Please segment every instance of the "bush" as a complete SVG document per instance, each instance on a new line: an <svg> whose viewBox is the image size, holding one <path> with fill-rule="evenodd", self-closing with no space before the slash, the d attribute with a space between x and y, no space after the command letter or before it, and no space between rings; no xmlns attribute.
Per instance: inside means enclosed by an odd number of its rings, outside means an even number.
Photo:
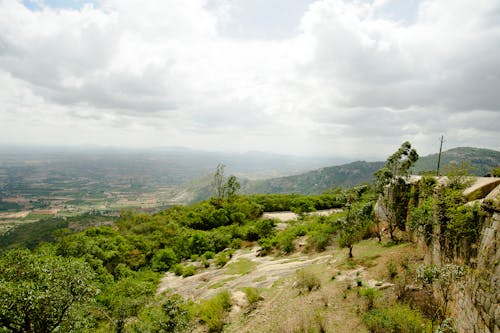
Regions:
<svg viewBox="0 0 500 333"><path fill-rule="evenodd" d="M307 242L307 247L310 248L314 248L316 251L321 252L325 250L328 245L330 241L330 235L326 233L319 231L312 231L310 235Z"/></svg>
<svg viewBox="0 0 500 333"><path fill-rule="evenodd" d="M225 323L228 313L232 305L232 301L230 295L228 291L223 291L211 299L203 301L196 307L195 311L200 320L208 326L209 332L222 332L223 327Z"/></svg>
<svg viewBox="0 0 500 333"><path fill-rule="evenodd" d="M131 331L136 332L184 332L191 327L191 317L187 305L180 295L172 295L165 299L161 303L146 307L138 316L139 321L133 321L130 327Z"/></svg>
<svg viewBox="0 0 500 333"><path fill-rule="evenodd" d="M259 252L259 256L265 256L271 253L273 248L273 240L272 240L268 238L263 238L259 240L259 244L261 247L260 251Z"/></svg>
<svg viewBox="0 0 500 333"><path fill-rule="evenodd" d="M177 262L178 262L178 258L174 252L171 248L166 248L160 250L156 252L152 260L151 261L151 266L154 271L165 271L169 270L171 266Z"/></svg>
<svg viewBox="0 0 500 333"><path fill-rule="evenodd" d="M202 256L202 258L207 260L212 259L215 257L215 253L211 251L206 251Z"/></svg>
<svg viewBox="0 0 500 333"><path fill-rule="evenodd" d="M429 332L430 326L423 318L420 312L416 311L405 305L395 305L390 307L381 309L376 309L369 311L363 315L362 320L369 330L370 332L377 333L395 332L406 333L420 333Z"/></svg>
<svg viewBox="0 0 500 333"><path fill-rule="evenodd" d="M256 303L260 300L260 295L258 289L251 287L245 287L243 290L246 296L250 307L254 307Z"/></svg>
<svg viewBox="0 0 500 333"><path fill-rule="evenodd" d="M360 292L360 295L366 298L367 302L367 309L370 310L372 309L374 305L375 299L381 295L381 292L375 288L368 287L364 287Z"/></svg>
<svg viewBox="0 0 500 333"><path fill-rule="evenodd" d="M218 254L217 255L215 258L215 264L220 268L226 265L226 263L230 260L228 254L224 252L222 252Z"/></svg>
<svg viewBox="0 0 500 333"><path fill-rule="evenodd" d="M192 265L184 267L182 274L182 277L186 277L193 276L196 272L196 267Z"/></svg>
<svg viewBox="0 0 500 333"><path fill-rule="evenodd" d="M293 242L295 238L293 234L287 233L283 233L278 239L278 244L283 253L287 254L293 252L295 248Z"/></svg>
<svg viewBox="0 0 500 333"><path fill-rule="evenodd" d="M184 275L183 274L184 266L181 264L177 264L172 267L172 271L173 271L175 275L180 276Z"/></svg>
<svg viewBox="0 0 500 333"><path fill-rule="evenodd" d="M295 284L296 288L300 289L301 292L304 291L310 292L314 290L320 289L321 285L321 282L319 278L313 273L309 271L302 269L297 272L297 280Z"/></svg>

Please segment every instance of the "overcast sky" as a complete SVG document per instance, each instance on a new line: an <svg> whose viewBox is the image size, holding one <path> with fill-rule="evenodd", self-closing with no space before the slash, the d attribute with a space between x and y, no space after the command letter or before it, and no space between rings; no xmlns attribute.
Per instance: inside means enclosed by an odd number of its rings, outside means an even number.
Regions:
<svg viewBox="0 0 500 333"><path fill-rule="evenodd" d="M437 152L441 133L446 137L445 148L468 146L500 149L500 0L376 0L372 1L312 0L39 0L0 0L0 144L91 144L139 147L178 146L220 151L264 151L291 154L320 154L383 159L407 139L422 154Z"/></svg>

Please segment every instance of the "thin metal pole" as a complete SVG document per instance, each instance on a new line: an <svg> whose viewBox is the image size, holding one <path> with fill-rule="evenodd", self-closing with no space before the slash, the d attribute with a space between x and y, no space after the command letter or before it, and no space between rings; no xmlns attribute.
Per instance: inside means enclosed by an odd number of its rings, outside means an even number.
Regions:
<svg viewBox="0 0 500 333"><path fill-rule="evenodd" d="M436 176L440 176L440 165L442 149L443 141L443 134L440 139L440 146L438 158L437 167Z"/></svg>

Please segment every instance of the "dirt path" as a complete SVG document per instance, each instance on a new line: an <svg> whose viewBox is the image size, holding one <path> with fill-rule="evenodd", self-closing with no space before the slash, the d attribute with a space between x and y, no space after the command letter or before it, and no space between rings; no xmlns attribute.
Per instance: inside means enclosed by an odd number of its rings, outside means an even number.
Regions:
<svg viewBox="0 0 500 333"><path fill-rule="evenodd" d="M223 289L227 289L233 293L243 287L270 288L276 280L288 276L299 269L312 264L326 262L333 259L331 255L311 256L300 254L291 255L284 258L268 257L258 257L258 246L251 249L239 250L235 252L231 260L223 268L219 269L212 267L191 277L182 278L170 272L162 279L158 291L158 293L171 289L177 293L188 299L210 298L219 292ZM242 274L232 274L230 271L231 264L240 262L248 264L250 266L256 265L251 270Z"/></svg>

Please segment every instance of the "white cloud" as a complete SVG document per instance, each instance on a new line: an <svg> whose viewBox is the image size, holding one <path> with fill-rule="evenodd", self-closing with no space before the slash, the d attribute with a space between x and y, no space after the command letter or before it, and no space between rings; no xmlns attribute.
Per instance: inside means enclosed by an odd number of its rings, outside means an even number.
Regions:
<svg viewBox="0 0 500 333"><path fill-rule="evenodd" d="M222 30L232 26L230 15L237 3L229 0L151 1L147 4L132 0L107 0L77 9L56 9L45 6L40 10L29 10L16 0L0 0L0 80L5 88L0 93L0 142L95 143L125 145L181 145L210 149L285 151L291 153L319 152L383 157L402 141L409 139L425 152L432 152L440 132L450 136L449 142L500 149L498 132L490 124L500 123L500 95L496 92L500 79L500 2L492 0L479 2L442 0L420 1L414 22L394 19L393 1L357 2L334 0L319 0L312 3L290 36L279 40L229 37Z"/></svg>

